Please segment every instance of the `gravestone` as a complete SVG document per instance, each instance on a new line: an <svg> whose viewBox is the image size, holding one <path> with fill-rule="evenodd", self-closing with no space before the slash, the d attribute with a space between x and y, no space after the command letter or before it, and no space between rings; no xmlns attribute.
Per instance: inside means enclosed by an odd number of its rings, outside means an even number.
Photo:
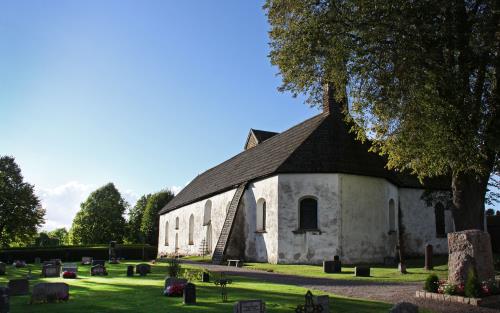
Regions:
<svg viewBox="0 0 500 313"><path fill-rule="evenodd" d="M205 272L203 272L202 275L202 282L210 282L210 280L209 273Z"/></svg>
<svg viewBox="0 0 500 313"><path fill-rule="evenodd" d="M389 312L390 313L418 313L419 311L418 306L415 305L411 303L405 302L399 302L394 305Z"/></svg>
<svg viewBox="0 0 500 313"><path fill-rule="evenodd" d="M134 266L130 265L128 266L127 267L127 276L129 277L133 277L134 275Z"/></svg>
<svg viewBox="0 0 500 313"><path fill-rule="evenodd" d="M141 275L142 276L146 276L147 273L151 273L151 266L148 264L143 263L141 264L136 265L136 273Z"/></svg>
<svg viewBox="0 0 500 313"><path fill-rule="evenodd" d="M62 267L62 272L66 272L77 273L78 269L78 267L76 263L65 263Z"/></svg>
<svg viewBox="0 0 500 313"><path fill-rule="evenodd" d="M0 287L0 313L8 313L10 312L9 295L9 289L4 287Z"/></svg>
<svg viewBox="0 0 500 313"><path fill-rule="evenodd" d="M23 260L15 260L12 265L17 268L23 268L27 266L25 261Z"/></svg>
<svg viewBox="0 0 500 313"><path fill-rule="evenodd" d="M109 244L109 260L111 263L111 260L116 260L116 241L111 241Z"/></svg>
<svg viewBox="0 0 500 313"><path fill-rule="evenodd" d="M9 295L12 296L26 295L29 294L29 281L26 279L13 279L8 282Z"/></svg>
<svg viewBox="0 0 500 313"><path fill-rule="evenodd" d="M41 258L40 257L36 257L34 260L34 263L37 265L41 264Z"/></svg>
<svg viewBox="0 0 500 313"><path fill-rule="evenodd" d="M187 283L184 288L183 295L184 304L187 305L195 305L196 303L196 287L195 285L191 283Z"/></svg>
<svg viewBox="0 0 500 313"><path fill-rule="evenodd" d="M99 265L105 266L105 260L93 260L91 264L92 266Z"/></svg>
<svg viewBox="0 0 500 313"><path fill-rule="evenodd" d="M324 273L334 273L334 261L323 261L323 269Z"/></svg>
<svg viewBox="0 0 500 313"><path fill-rule="evenodd" d="M492 248L489 233L478 230L465 230L465 231L450 233L448 235L449 259L448 264L449 268L448 275L448 282L457 285L465 282L468 273L471 269L475 271L479 282L493 280L495 279L495 272L493 262Z"/></svg>
<svg viewBox="0 0 500 313"><path fill-rule="evenodd" d="M84 265L92 265L93 259L92 257L82 257L81 264Z"/></svg>
<svg viewBox="0 0 500 313"><path fill-rule="evenodd" d="M366 266L356 266L355 269L355 276L358 277L370 277L370 267Z"/></svg>
<svg viewBox="0 0 500 313"><path fill-rule="evenodd" d="M42 302L43 303L59 301L65 301L69 300L69 285L65 283L39 283L34 286L32 291L30 303L38 303Z"/></svg>
<svg viewBox="0 0 500 313"><path fill-rule="evenodd" d="M106 266L100 265L102 264L98 264L91 267L91 271L90 271L91 276L104 276L108 275L107 271L105 267Z"/></svg>
<svg viewBox="0 0 500 313"><path fill-rule="evenodd" d="M433 268L433 264L432 260L433 256L433 247L431 244L427 244L425 247L425 265L424 269L427 270L432 270Z"/></svg>
<svg viewBox="0 0 500 313"><path fill-rule="evenodd" d="M59 277L61 273L61 267L57 265L52 263L47 263L49 264L43 265L42 270L42 277L46 277L44 278L51 277Z"/></svg>
<svg viewBox="0 0 500 313"><path fill-rule="evenodd" d="M314 303L313 298L314 298L311 292L311 291L308 290L305 296L305 304L301 305L298 305L295 310L296 313L319 313L323 312L323 307Z"/></svg>
<svg viewBox="0 0 500 313"><path fill-rule="evenodd" d="M322 312L326 312L326 313L330 312L330 305L329 296L327 295L324 295L320 296L315 296L314 299L314 303L322 307Z"/></svg>
<svg viewBox="0 0 500 313"><path fill-rule="evenodd" d="M342 272L342 268L340 259L341 258L337 255L334 256L333 273L340 273Z"/></svg>
<svg viewBox="0 0 500 313"><path fill-rule="evenodd" d="M0 275L6 275L6 264L1 262L0 263Z"/></svg>
<svg viewBox="0 0 500 313"><path fill-rule="evenodd" d="M62 260L60 259L51 259L49 262L53 264L57 264L55 265L61 266L62 264Z"/></svg>
<svg viewBox="0 0 500 313"><path fill-rule="evenodd" d="M266 312L265 307L265 303L261 300L249 300L245 301L239 301L233 305L233 313L264 313Z"/></svg>

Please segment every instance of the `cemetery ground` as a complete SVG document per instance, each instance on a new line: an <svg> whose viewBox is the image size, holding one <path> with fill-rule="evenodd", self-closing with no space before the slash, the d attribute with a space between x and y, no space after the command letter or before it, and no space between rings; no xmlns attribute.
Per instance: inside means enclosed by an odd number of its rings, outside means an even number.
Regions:
<svg viewBox="0 0 500 313"><path fill-rule="evenodd" d="M152 273L144 277L137 276L127 278L126 273L127 265L135 265L141 262L126 262L119 264L105 264L110 275L104 277L90 276L90 266L78 266L78 279L46 278L39 278L41 273L40 265L29 265L33 272L38 278L30 281L31 287L39 282L64 282L70 285L70 299L66 302L43 304L29 304L30 296L19 296L11 297L11 313L52 312L160 312L232 312L233 303L240 300L261 299L266 302L267 312L293 312L296 305L304 302L304 296L307 290L303 287L260 281L255 278L232 276L233 282L228 288L228 303L221 303L220 288L211 283L203 283L196 280L197 306L184 306L182 298L166 297L162 295L167 269L166 263L159 263L152 265ZM387 312L391 305L378 301L373 301L333 296L331 300L331 312L364 313ZM6 285L9 279L24 278L28 273L28 268L16 269L10 265L6 276L0 276L0 285ZM328 294L323 292L313 291L315 295ZM193 266L183 264L184 268Z"/></svg>

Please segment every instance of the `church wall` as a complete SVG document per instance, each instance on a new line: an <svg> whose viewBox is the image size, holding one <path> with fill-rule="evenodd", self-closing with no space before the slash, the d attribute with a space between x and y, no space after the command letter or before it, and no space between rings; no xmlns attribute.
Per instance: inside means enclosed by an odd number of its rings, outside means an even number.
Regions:
<svg viewBox="0 0 500 313"><path fill-rule="evenodd" d="M279 182L278 218L279 222L278 245L278 263L320 263L325 259L333 259L334 255L339 253L339 205L338 184L339 174L280 174ZM309 231L305 232L297 231L299 226L299 201L307 196L315 198L318 204L318 225L319 231L313 232Z"/></svg>
<svg viewBox="0 0 500 313"><path fill-rule="evenodd" d="M244 196L244 200L246 221L246 227L245 260L250 261L276 263L278 252L278 187L278 176L274 176L262 180L251 183L247 188ZM265 232L261 232L257 230L257 202L265 200L266 204L266 219Z"/></svg>
<svg viewBox="0 0 500 313"><path fill-rule="evenodd" d="M342 234L341 238L342 248L340 255L343 262L351 264L383 262L384 257L395 256L396 252L397 236L397 231L391 231L389 214L390 200L394 200L394 219L397 230L397 211L398 191L396 186L384 179L379 178L344 174L340 174L340 183L339 192L341 196L341 210L342 214L340 227Z"/></svg>
<svg viewBox="0 0 500 313"><path fill-rule="evenodd" d="M410 255L423 255L425 250L425 245L428 243L433 245L433 250L435 254L448 254L447 238L437 238L436 233L435 210L433 206L428 206L421 198L423 191L422 189L400 188L399 190L402 214L402 220L405 227L405 245L406 253ZM452 232L454 228L453 223L452 215L450 210L445 210L445 228L446 232Z"/></svg>
<svg viewBox="0 0 500 313"><path fill-rule="evenodd" d="M175 253L175 237L178 236L178 253L185 255L198 255L200 251L202 240L207 238L207 229L210 227L212 228L211 252L213 252L223 225L228 207L236 190L235 189L213 196L207 199L184 206L166 214L160 215L160 223L158 255ZM209 199L211 202L211 226L203 225L205 205ZM194 217L193 245L189 245L189 219L192 213ZM169 245L165 246L165 227L167 220L169 223L168 235ZM179 229L175 230L175 220L179 216Z"/></svg>

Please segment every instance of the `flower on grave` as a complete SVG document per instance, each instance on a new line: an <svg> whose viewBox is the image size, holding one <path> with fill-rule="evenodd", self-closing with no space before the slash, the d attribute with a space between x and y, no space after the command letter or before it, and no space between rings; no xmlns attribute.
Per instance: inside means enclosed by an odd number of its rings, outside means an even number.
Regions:
<svg viewBox="0 0 500 313"><path fill-rule="evenodd" d="M488 296L498 294L500 293L500 288L499 290L498 283L493 279L489 279L491 280L481 282L481 295L484 296Z"/></svg>
<svg viewBox="0 0 500 313"><path fill-rule="evenodd" d="M173 284L166 287L165 294L167 296L182 296L184 287L184 284Z"/></svg>
<svg viewBox="0 0 500 313"><path fill-rule="evenodd" d="M77 275L75 274L77 273L73 272L66 271L64 272L63 273L63 278L68 279L75 279Z"/></svg>
<svg viewBox="0 0 500 313"><path fill-rule="evenodd" d="M465 284L463 283L461 283L456 286L456 294L459 295L463 296L465 292Z"/></svg>

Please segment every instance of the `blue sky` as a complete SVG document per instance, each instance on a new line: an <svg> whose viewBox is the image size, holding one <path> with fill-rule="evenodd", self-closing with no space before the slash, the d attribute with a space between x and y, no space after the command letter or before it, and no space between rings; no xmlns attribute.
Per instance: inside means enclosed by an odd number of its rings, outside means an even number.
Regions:
<svg viewBox="0 0 500 313"><path fill-rule="evenodd" d="M303 101L277 91L280 81L268 58L268 27L261 1L111 1L33 1L13 0L0 2L0 155L13 155L21 167L26 180L35 185L48 211L46 228L68 226L79 206L91 190L110 181L115 183L129 201L133 202L137 196L167 187L180 188L201 172L240 152L250 128L281 131L317 113L317 109L309 108Z"/></svg>

